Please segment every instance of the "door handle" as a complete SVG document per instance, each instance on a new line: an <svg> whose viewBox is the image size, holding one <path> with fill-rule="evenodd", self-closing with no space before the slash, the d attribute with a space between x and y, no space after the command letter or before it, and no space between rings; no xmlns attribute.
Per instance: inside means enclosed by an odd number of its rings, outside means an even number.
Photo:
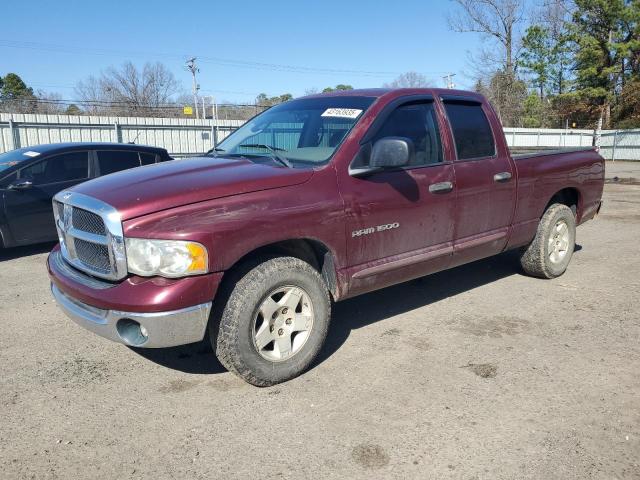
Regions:
<svg viewBox="0 0 640 480"><path fill-rule="evenodd" d="M31 188L33 186L33 182L30 180L24 179L26 180L19 180L15 182L10 184L7 188L10 190L23 190Z"/></svg>
<svg viewBox="0 0 640 480"><path fill-rule="evenodd" d="M507 182L512 178L512 174L509 172L500 172L502 173L498 173L493 176L494 181L500 183Z"/></svg>
<svg viewBox="0 0 640 480"><path fill-rule="evenodd" d="M429 185L429 192L432 193L447 193L452 191L453 189L453 183L451 182L440 182Z"/></svg>

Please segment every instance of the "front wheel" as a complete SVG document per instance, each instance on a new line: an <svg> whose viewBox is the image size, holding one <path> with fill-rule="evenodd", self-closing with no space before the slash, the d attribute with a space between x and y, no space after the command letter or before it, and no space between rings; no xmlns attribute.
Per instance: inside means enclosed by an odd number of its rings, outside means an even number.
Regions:
<svg viewBox="0 0 640 480"><path fill-rule="evenodd" d="M259 264L240 277L233 287L225 306L218 325L210 326L210 338L218 359L228 369L255 386L269 386L294 378L306 370L321 349L328 330L331 304L328 291L322 278L316 270L304 261L291 257L276 257Z"/></svg>
<svg viewBox="0 0 640 480"><path fill-rule="evenodd" d="M562 275L566 270L571 259L575 245L576 224L575 215L570 208L562 204L553 204L546 211L540 221L535 238L522 254L520 261L525 272L535 277L551 279Z"/></svg>

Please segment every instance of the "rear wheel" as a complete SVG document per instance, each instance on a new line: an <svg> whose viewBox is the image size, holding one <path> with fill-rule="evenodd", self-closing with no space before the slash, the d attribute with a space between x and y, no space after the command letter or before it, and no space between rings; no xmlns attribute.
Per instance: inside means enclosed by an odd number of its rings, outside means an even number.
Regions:
<svg viewBox="0 0 640 480"><path fill-rule="evenodd" d="M522 254L520 261L522 266L527 274L541 278L554 278L563 274L566 270L573 254L575 243L576 222L574 212L564 204L553 204L546 211L540 221L535 238Z"/></svg>
<svg viewBox="0 0 640 480"><path fill-rule="evenodd" d="M221 363L229 370L255 386L269 386L294 378L303 372L311 363L322 347L328 330L330 313L330 301L328 291L322 278L317 271L304 261L291 257L276 257L259 264L240 277L232 288L218 324L210 327L211 342Z"/></svg>

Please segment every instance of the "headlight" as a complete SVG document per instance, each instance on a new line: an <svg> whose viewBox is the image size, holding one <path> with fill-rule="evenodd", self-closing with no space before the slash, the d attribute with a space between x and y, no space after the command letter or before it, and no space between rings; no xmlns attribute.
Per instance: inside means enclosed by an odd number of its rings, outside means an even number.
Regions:
<svg viewBox="0 0 640 480"><path fill-rule="evenodd" d="M208 255L205 247L199 243L187 241L160 240L125 238L128 272L142 276L154 276L158 275L173 278L206 273L208 268Z"/></svg>

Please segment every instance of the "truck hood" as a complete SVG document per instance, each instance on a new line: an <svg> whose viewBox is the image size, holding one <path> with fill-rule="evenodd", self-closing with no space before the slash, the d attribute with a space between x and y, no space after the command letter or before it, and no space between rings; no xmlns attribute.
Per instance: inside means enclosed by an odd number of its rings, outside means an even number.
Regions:
<svg viewBox="0 0 640 480"><path fill-rule="evenodd" d="M70 190L99 199L118 209L123 221L167 209L222 197L296 185L307 181L313 174L313 169L293 169L267 164L257 164L247 159L216 157L197 157L184 160L175 160L127 170L97 178L74 187Z"/></svg>

